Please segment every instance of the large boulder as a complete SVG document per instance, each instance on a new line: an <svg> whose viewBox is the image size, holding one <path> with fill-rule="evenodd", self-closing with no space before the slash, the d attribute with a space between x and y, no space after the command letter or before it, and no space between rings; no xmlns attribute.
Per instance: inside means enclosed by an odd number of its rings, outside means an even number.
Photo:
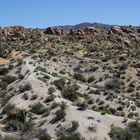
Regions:
<svg viewBox="0 0 140 140"><path fill-rule="evenodd" d="M56 35L64 35L65 33L66 32L62 29L49 27L50 28L47 28L44 32L45 34Z"/></svg>
<svg viewBox="0 0 140 140"><path fill-rule="evenodd" d="M85 28L84 32L85 30L85 34L95 34L99 32L99 30L94 27L89 27Z"/></svg>
<svg viewBox="0 0 140 140"><path fill-rule="evenodd" d="M85 35L85 33L82 29L78 29L80 30L77 30L76 35Z"/></svg>
<svg viewBox="0 0 140 140"><path fill-rule="evenodd" d="M130 27L121 27L122 31L128 34L131 33L135 33L136 31L134 28Z"/></svg>
<svg viewBox="0 0 140 140"><path fill-rule="evenodd" d="M111 29L112 32L116 34L122 35L123 31L122 33L122 30L120 26L112 26Z"/></svg>
<svg viewBox="0 0 140 140"><path fill-rule="evenodd" d="M54 28L55 35L61 35L61 30L57 28Z"/></svg>
<svg viewBox="0 0 140 140"><path fill-rule="evenodd" d="M53 28L52 27L48 27L44 32L46 34L56 35L55 34L55 32Z"/></svg>

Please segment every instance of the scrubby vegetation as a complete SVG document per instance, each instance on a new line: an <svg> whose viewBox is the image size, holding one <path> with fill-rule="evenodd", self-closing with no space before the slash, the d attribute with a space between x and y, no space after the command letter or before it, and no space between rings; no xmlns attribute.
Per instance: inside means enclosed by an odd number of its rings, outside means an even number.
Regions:
<svg viewBox="0 0 140 140"><path fill-rule="evenodd" d="M140 138L140 123L137 121L133 122L130 122L127 127L123 129L123 128L113 126L112 125L111 130L109 134L110 135L112 140L139 140Z"/></svg>
<svg viewBox="0 0 140 140"><path fill-rule="evenodd" d="M0 124L2 137L0 139L11 139L48 140L52 139L65 140L83 140L84 135L86 140L93 139L109 139L109 135L112 140L139 140L139 121L134 121L139 119L140 113L140 59L139 52L140 41L139 32L131 27L120 27L121 32L117 33L112 30L105 30L90 28L90 33L88 28L72 32L70 34L66 33L59 35L64 31L57 29L52 30L57 34L50 34L46 33L46 30L32 29L27 29L23 27L19 27L15 26L1 29L0 34L1 39L0 46L0 55L2 61L0 63ZM107 134L109 129L112 123L114 123L108 136ZM7 33L6 37L3 33ZM116 126L124 126L121 128ZM100 132L104 129L104 133ZM6 135L10 133L11 135Z"/></svg>

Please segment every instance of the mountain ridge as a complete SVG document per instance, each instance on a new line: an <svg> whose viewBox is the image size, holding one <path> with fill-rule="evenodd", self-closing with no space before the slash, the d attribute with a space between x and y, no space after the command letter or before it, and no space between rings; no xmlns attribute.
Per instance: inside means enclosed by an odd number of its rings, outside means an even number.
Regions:
<svg viewBox="0 0 140 140"><path fill-rule="evenodd" d="M54 26L52 27L59 28L63 29L67 31L71 29L76 30L85 28L90 27L95 27L96 28L108 30L111 29L112 26L127 26L125 27L131 26L135 28L140 28L140 26L126 25L121 25L113 24L115 25L100 23L96 22L92 23L88 22L83 22L78 24L72 25L64 25Z"/></svg>

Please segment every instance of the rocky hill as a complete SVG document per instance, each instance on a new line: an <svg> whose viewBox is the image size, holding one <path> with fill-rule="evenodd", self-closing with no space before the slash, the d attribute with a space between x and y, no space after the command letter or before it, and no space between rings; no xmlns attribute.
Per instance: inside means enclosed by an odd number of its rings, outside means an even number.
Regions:
<svg viewBox="0 0 140 140"><path fill-rule="evenodd" d="M44 30L34 29L29 29L19 26L13 26L0 29L0 128L1 140L85 140L128 140L140 140L140 123L139 121L140 109L140 31L138 28L123 26L111 26L108 30L97 27L90 27L66 30L57 28L50 27Z"/></svg>

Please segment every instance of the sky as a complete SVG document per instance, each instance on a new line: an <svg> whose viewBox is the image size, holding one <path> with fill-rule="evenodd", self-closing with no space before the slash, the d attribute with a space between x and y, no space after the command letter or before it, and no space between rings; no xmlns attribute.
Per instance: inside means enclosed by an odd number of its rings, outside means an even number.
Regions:
<svg viewBox="0 0 140 140"><path fill-rule="evenodd" d="M21 25L26 27L41 28L45 28L50 26L63 25L72 25L77 24L83 22L96 22L108 24L129 25L135 25L139 26L140 24L140 0L0 0L0 27L10 26L15 25Z"/></svg>

